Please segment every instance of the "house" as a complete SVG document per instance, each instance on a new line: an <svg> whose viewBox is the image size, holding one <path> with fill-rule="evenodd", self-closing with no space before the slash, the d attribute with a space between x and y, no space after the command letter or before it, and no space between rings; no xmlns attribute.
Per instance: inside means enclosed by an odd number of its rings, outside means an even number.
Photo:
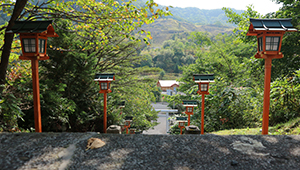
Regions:
<svg viewBox="0 0 300 170"><path fill-rule="evenodd" d="M175 80L160 80L157 82L157 86L160 87L161 91L162 89L162 94L173 95L173 94L177 94L177 89L179 86L180 82L178 82Z"/></svg>

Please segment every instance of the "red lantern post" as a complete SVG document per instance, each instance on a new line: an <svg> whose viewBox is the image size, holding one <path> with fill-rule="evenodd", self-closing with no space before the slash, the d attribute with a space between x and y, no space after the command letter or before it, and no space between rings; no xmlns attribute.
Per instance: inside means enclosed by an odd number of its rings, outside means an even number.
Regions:
<svg viewBox="0 0 300 170"><path fill-rule="evenodd" d="M186 112L183 112L188 115L188 126L190 126L190 116L194 114L193 111L194 107L195 107L199 106L197 105L197 101L187 100L183 100L183 106L186 107Z"/></svg>
<svg viewBox="0 0 300 170"><path fill-rule="evenodd" d="M135 134L136 128L132 128L131 126L130 130L130 134Z"/></svg>
<svg viewBox="0 0 300 170"><path fill-rule="evenodd" d="M185 124L186 123L181 121L177 123L180 124L178 126L180 129L180 133L182 136L182 130L185 126L184 127Z"/></svg>
<svg viewBox="0 0 300 170"><path fill-rule="evenodd" d="M126 107L125 106L125 101L122 101L119 105L119 107L118 107L121 111L120 110L120 115L122 115L122 108Z"/></svg>
<svg viewBox="0 0 300 170"><path fill-rule="evenodd" d="M250 19L250 24L249 29L246 36L257 36L258 45L257 49L258 51L254 57L257 58L265 59L265 70L264 91L263 114L262 130L262 134L264 135L268 134L269 118L270 96L270 87L271 75L272 59L278 59L283 58L283 54L280 52L283 35L287 32L297 31L291 23L291 19Z"/></svg>
<svg viewBox="0 0 300 170"><path fill-rule="evenodd" d="M202 95L201 115L201 134L204 134L204 111L205 95L207 95L209 94L208 89L209 91L209 83L213 83L214 81L214 74L195 74L193 75L193 79L197 84L198 82L198 89L197 93L200 95Z"/></svg>
<svg viewBox="0 0 300 170"><path fill-rule="evenodd" d="M128 134L128 128L130 128L131 124L130 124L132 121L133 117L131 116L126 116L125 119L125 123L124 127L126 130L126 134Z"/></svg>
<svg viewBox="0 0 300 170"><path fill-rule="evenodd" d="M35 132L42 132L41 114L40 103L39 77L38 68L38 60L46 60L50 57L46 54L47 48L47 37L59 37L54 31L54 29L52 25L52 21L16 21L12 29L7 31L6 33L20 33L20 38L22 50L22 54L19 58L22 60L31 60L32 73L33 89L34 111Z"/></svg>
<svg viewBox="0 0 300 170"><path fill-rule="evenodd" d="M185 124L187 121L187 117L176 117L176 121L178 121L178 126L180 129L180 133L182 136L182 129L185 128Z"/></svg>
<svg viewBox="0 0 300 170"><path fill-rule="evenodd" d="M108 93L112 92L110 88L110 82L114 80L115 80L115 78L114 73L105 73L103 74L96 74L94 81L98 81L99 83L100 89L99 93L103 93L104 95L104 106L103 113L104 111L103 118L103 132L106 133L107 125L107 93Z"/></svg>

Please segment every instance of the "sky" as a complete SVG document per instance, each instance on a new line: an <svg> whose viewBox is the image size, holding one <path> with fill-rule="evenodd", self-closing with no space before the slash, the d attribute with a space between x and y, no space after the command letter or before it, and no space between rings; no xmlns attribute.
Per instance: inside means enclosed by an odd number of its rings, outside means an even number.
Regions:
<svg viewBox="0 0 300 170"><path fill-rule="evenodd" d="M246 6L250 5L251 3L254 7L254 10L259 12L259 13L264 15L270 12L274 12L278 10L282 5L277 4L271 0L154 0L154 2L159 3L157 4L165 6L182 7L182 8L189 7L196 7L200 9L221 9L222 7L226 7L233 8L239 10L246 10Z"/></svg>

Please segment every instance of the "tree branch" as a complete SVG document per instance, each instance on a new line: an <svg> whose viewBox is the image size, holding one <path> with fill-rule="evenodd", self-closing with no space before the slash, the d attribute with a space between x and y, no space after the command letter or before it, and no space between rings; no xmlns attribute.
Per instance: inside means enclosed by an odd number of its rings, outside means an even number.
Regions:
<svg viewBox="0 0 300 170"><path fill-rule="evenodd" d="M0 71L0 85L1 85L5 84L6 80L5 81L6 75L6 73L8 65L11 48L12 43L14 35L15 34L8 34L6 33L4 37L4 43L2 52L1 56ZM10 29L13 27L14 23L20 15L22 11L27 3L28 0L17 0L15 4L13 12L10 20L8 24L6 29ZM0 88L0 94L2 94L3 88L4 87Z"/></svg>

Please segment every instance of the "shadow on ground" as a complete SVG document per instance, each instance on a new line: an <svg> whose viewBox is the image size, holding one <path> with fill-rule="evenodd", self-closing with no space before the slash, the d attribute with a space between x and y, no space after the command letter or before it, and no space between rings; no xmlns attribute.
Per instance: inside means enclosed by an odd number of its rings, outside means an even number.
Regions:
<svg viewBox="0 0 300 170"><path fill-rule="evenodd" d="M4 169L87 169L91 170L94 169L160 169L176 170L183 169L185 170L200 169L298 169L300 165L300 136L263 136L259 135L247 136L188 135L120 135L106 134L84 133L23 133L19 134L7 133L0 133L0 139L1 143L0 150L0 163ZM107 144L101 148L85 151L87 139L93 136L101 139ZM75 152L69 152L72 145Z"/></svg>

